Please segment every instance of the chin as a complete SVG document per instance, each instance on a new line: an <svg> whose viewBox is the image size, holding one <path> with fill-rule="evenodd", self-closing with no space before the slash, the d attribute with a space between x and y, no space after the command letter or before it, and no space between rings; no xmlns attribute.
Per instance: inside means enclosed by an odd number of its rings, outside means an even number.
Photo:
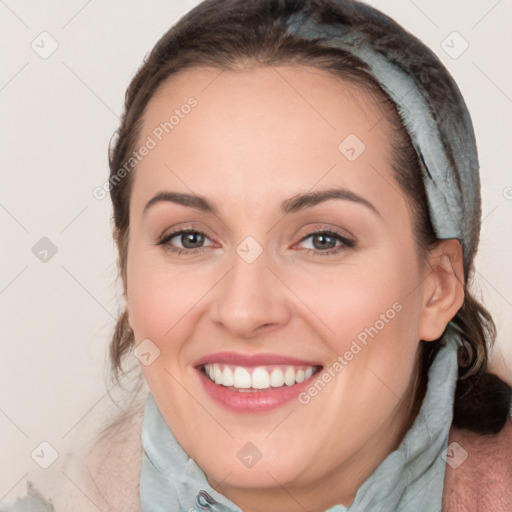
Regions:
<svg viewBox="0 0 512 512"><path fill-rule="evenodd" d="M281 485L287 486L291 484L296 485L306 484L308 469L312 469L304 457L293 448L267 446L261 451L249 442L239 447L239 442L229 452L232 456L224 456L220 453L210 454L207 459L203 456L195 460L205 473L211 483L225 487L256 489L275 488L277 482ZM290 457L290 453L294 453L295 456Z"/></svg>

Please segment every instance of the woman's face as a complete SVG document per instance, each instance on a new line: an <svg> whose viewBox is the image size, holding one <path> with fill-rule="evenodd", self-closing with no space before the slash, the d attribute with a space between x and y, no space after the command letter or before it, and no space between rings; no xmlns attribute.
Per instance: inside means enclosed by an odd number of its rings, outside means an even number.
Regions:
<svg viewBox="0 0 512 512"><path fill-rule="evenodd" d="M131 195L127 280L128 311L137 346L142 342L142 368L152 394L179 443L223 492L234 499L263 488L268 496L282 487L307 506L314 490L327 501L334 491L333 481L358 484L398 443L406 419L402 404L415 377L413 370L422 321L422 280L425 272L418 258L407 203L392 175L392 154L389 141L390 125L368 93L318 70L305 67L258 67L238 73L199 68L185 71L167 83L149 103L139 138L138 162Z"/></svg>

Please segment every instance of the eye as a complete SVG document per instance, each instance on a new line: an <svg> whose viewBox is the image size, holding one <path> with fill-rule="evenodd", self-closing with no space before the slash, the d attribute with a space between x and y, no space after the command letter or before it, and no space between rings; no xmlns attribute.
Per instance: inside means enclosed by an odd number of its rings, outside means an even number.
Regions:
<svg viewBox="0 0 512 512"><path fill-rule="evenodd" d="M195 229L183 229L173 232L162 237L156 244L161 245L167 250L179 255L183 254L187 255L204 252L204 248L209 246L204 245L205 240L209 240L208 236L203 232ZM325 230L313 232L301 239L301 243L311 238L313 248L306 248L306 254L323 255L334 254L346 249L355 247L355 242L345 236L333 231ZM181 243L181 247L175 245Z"/></svg>
<svg viewBox="0 0 512 512"><path fill-rule="evenodd" d="M180 254L190 254L199 252L203 252L203 242L208 238L206 234L200 231L193 229L182 229L166 235L158 241L157 245L161 245L165 246L166 250ZM176 247L175 243L181 243L181 247ZM175 238L176 240L174 243L172 242Z"/></svg>
<svg viewBox="0 0 512 512"><path fill-rule="evenodd" d="M326 255L336 253L346 249L355 247L355 242L339 233L332 231L327 231L318 231L310 234L303 238L302 238L301 242L311 239L313 249L307 249L307 255L311 254ZM339 245L335 244L339 243Z"/></svg>

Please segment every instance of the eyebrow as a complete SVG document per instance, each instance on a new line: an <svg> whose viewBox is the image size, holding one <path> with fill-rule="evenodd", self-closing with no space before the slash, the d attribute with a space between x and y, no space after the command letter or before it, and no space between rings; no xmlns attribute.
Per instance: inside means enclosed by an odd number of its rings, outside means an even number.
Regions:
<svg viewBox="0 0 512 512"><path fill-rule="evenodd" d="M379 211L377 209L371 202L359 195L345 188L336 188L296 195L282 203L281 208L283 214L288 214L297 212L304 209L309 208L331 199L338 199L351 201L362 205L368 208L379 216L381 216Z"/></svg>
<svg viewBox="0 0 512 512"><path fill-rule="evenodd" d="M284 201L281 205L281 212L286 215L310 208L328 200L335 199L348 200L365 206L379 216L382 216L377 209L370 201L351 191L343 188L335 188L314 192L310 192L302 194L298 194ZM218 215L218 210L214 205L204 197L193 194L173 192L174 191L161 191L149 200L144 207L143 214L155 204L163 202L169 202L196 209L203 212Z"/></svg>

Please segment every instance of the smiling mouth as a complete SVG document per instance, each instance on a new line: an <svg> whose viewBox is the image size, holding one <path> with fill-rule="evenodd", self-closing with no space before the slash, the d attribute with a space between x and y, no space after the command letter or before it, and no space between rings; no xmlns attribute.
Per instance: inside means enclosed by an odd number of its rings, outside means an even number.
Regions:
<svg viewBox="0 0 512 512"><path fill-rule="evenodd" d="M301 383L310 378L321 370L322 366L317 365L313 366L275 365L249 367L232 365L219 363L201 365L200 370L207 378L216 384L233 390L242 391L257 391L278 388L289 387Z"/></svg>

